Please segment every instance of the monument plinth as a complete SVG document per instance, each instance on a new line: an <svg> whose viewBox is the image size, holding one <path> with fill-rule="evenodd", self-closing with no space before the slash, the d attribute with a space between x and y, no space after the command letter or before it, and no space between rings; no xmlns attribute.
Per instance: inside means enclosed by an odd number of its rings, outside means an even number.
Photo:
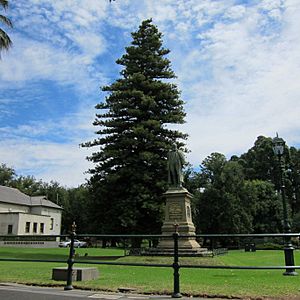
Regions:
<svg viewBox="0 0 300 300"><path fill-rule="evenodd" d="M195 227L192 220L191 205L192 194L188 192L185 188L181 187L182 188L171 188L164 194L166 198L165 215L165 219L162 228L162 235L168 235L172 236L174 232L174 224L178 224L178 233L181 235L191 235L191 237L183 237L179 239L179 248L184 250L189 249L200 249L200 246L193 235L195 235ZM164 239L162 238L158 244L158 248L162 249L174 248L174 244L173 239Z"/></svg>

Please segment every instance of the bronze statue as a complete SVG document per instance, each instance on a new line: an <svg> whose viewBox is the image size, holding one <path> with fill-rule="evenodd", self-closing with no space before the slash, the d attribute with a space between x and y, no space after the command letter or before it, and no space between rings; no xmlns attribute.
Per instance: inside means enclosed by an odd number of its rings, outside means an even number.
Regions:
<svg viewBox="0 0 300 300"><path fill-rule="evenodd" d="M183 178L183 172L182 174L183 165L185 164L185 160L184 155L182 151L178 149L176 144L174 144L168 154L168 182L170 187L182 188Z"/></svg>

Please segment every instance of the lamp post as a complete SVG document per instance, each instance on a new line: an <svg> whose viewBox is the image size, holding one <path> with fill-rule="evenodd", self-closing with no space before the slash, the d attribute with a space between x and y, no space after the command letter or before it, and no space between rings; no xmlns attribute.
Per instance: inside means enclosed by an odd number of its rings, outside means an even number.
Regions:
<svg viewBox="0 0 300 300"><path fill-rule="evenodd" d="M280 184L280 189L282 201L283 209L283 225L284 233L291 233L291 228L288 217L287 202L286 203L285 187L284 178L285 166L283 157L285 146L285 141L281 138L277 135L273 140L273 150L278 159L279 164ZM293 254L294 249L291 242L291 238L288 236L284 237L285 243L284 247L285 261L285 266L294 266L294 252ZM293 268L289 268L282 274L285 275L295 276L299 274Z"/></svg>

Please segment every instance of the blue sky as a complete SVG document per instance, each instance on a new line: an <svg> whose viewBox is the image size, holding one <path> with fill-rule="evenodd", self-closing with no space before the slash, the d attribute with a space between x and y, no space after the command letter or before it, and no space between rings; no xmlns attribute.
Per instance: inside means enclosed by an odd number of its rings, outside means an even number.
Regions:
<svg viewBox="0 0 300 300"><path fill-rule="evenodd" d="M300 139L300 2L296 0L235 0L117 0L110 3L106 0L11 0L9 9L4 13L14 22L14 30L7 29L13 41L13 49L2 54L0 65L0 162L12 167L21 175L32 175L45 181L53 180L70 187L84 183L90 163L84 159L92 150L80 148L78 144L96 138L92 124L95 113L94 105L105 98L99 87L114 81L119 75L120 68L114 61L124 53L124 49L131 41L131 32L136 30L143 19L151 18L163 34L164 46L172 50L168 57L178 78L174 81L182 92L182 98L186 103L187 122L179 128L189 134L188 146L191 151L187 158L196 168L210 152L222 152L228 157L233 154L240 154L248 150L259 135L272 136L278 131L290 146L299 146Z"/></svg>

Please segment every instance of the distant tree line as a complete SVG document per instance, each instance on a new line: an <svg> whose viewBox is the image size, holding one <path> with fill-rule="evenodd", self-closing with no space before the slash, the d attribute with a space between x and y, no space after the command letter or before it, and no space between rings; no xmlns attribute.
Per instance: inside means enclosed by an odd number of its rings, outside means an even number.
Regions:
<svg viewBox="0 0 300 300"><path fill-rule="evenodd" d="M276 157L273 152L272 143L272 138L259 136L255 142L254 146L245 153L239 156L232 156L228 161L222 153L213 153L203 160L198 173L187 169L186 176L187 187L194 195L194 219L198 232L211 233L253 233L282 232L282 204L280 193L279 165ZM290 220L293 231L300 231L300 150L286 146L284 155L285 167L283 176L286 190Z"/></svg>
<svg viewBox="0 0 300 300"><path fill-rule="evenodd" d="M194 195L193 202L193 219L198 233L261 233L282 232L282 204L280 193L278 161L272 151L272 138L259 136L255 142L254 146L245 153L239 156L233 156L228 160L222 153L213 153L203 160L199 171L195 171L190 167L185 170L185 186ZM77 223L78 233L131 233L131 231L120 231L122 224L118 223L118 219L114 219L113 213L118 214L120 207L115 207L119 200L112 195L111 201L114 205L109 206L109 201L102 206L99 202L95 206L95 200L101 198L101 194L95 194L93 182L88 182L76 188L67 188L54 181L47 183L36 179L32 176L18 176L13 169L4 164L0 164L0 185L16 188L30 196L45 195L52 201L63 207L62 233L68 232L73 221ZM294 232L300 232L300 150L293 147L286 146L284 159L286 167L284 177L291 225ZM163 221L163 214L160 214L155 228L150 225L146 233L160 233L160 227ZM121 214L129 219L134 217L130 206L123 205ZM109 213L111 221L102 217L109 210L113 211ZM144 199L144 207L151 205ZM149 224L145 218L145 227ZM162 211L164 203L160 204Z"/></svg>

